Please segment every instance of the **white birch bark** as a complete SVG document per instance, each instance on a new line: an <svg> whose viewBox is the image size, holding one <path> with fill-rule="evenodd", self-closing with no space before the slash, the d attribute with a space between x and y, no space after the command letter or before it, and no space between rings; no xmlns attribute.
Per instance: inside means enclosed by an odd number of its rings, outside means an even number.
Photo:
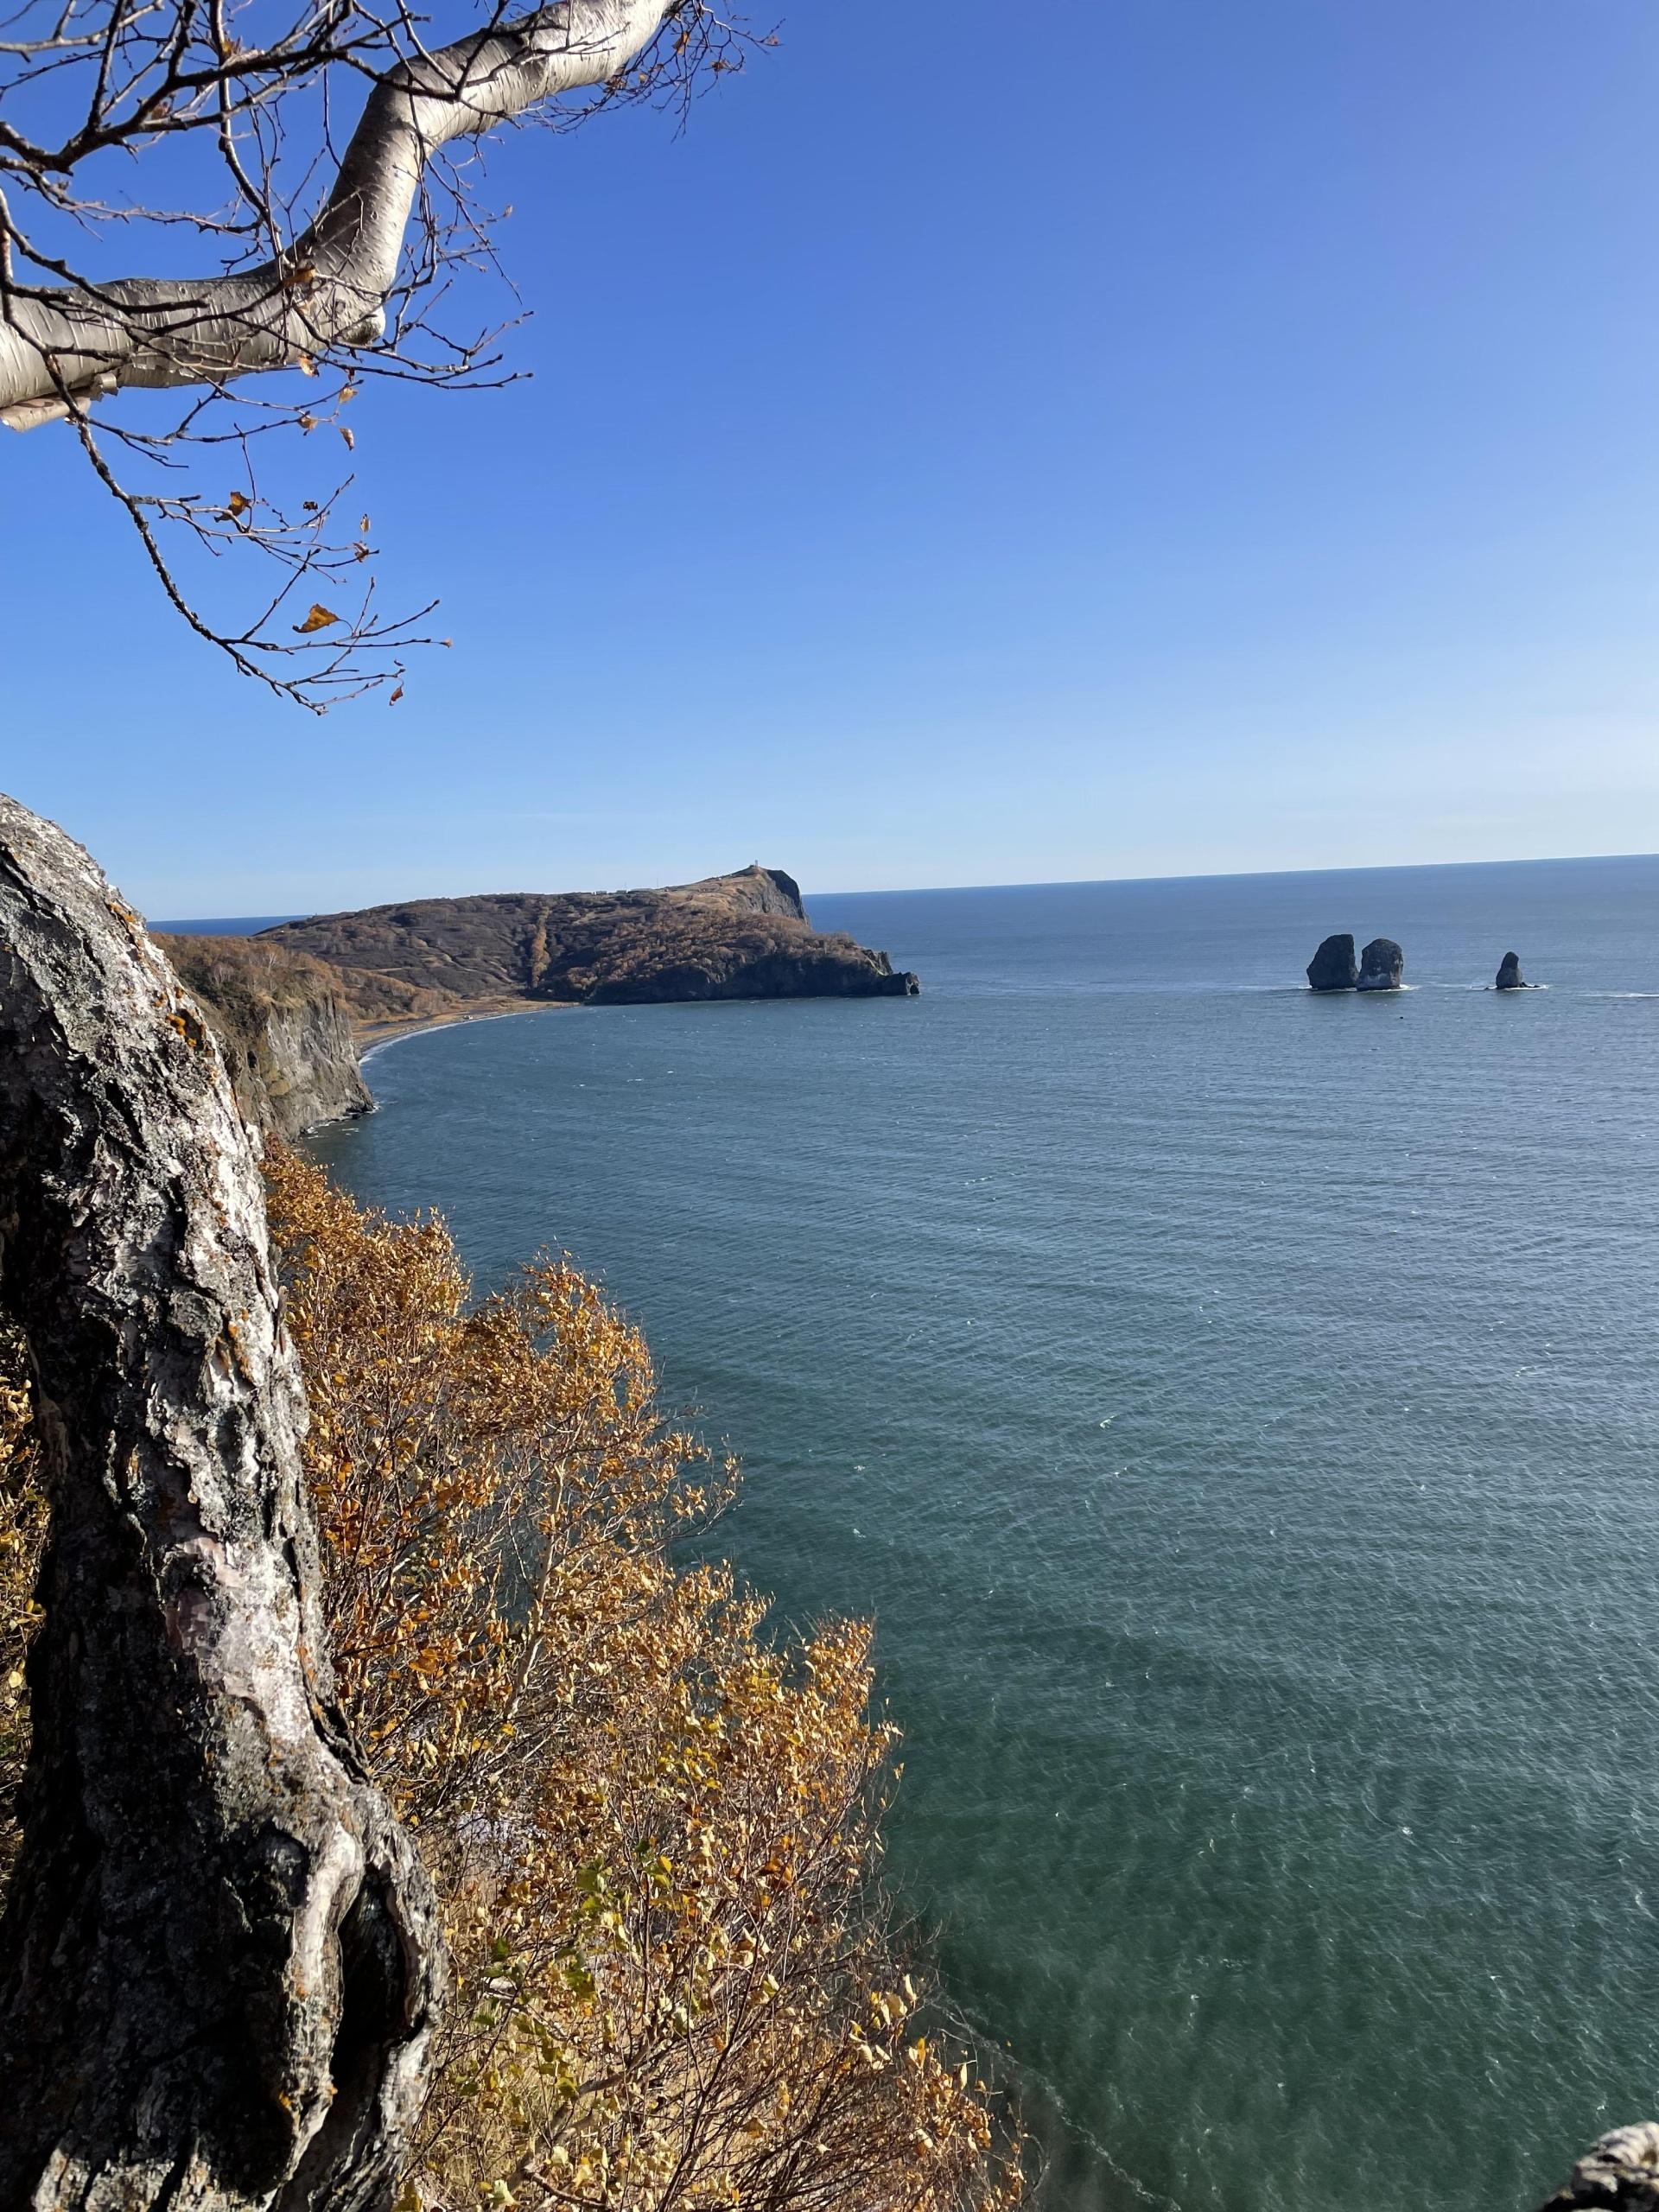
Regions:
<svg viewBox="0 0 1659 2212"><path fill-rule="evenodd" d="M199 281L119 280L92 289L13 299L0 327L0 420L20 430L67 414L63 394L90 397L123 385L209 385L253 372L288 366L339 345L369 346L380 337L414 199L428 161L449 140L485 132L559 92L608 81L640 54L673 10L676 0L564 0L397 67L372 91L321 217L281 259L241 274Z"/></svg>
<svg viewBox="0 0 1659 2212"><path fill-rule="evenodd" d="M334 1700L312 1522L299 1459L303 1400L267 1244L262 1179L210 1033L141 925L64 833L0 796L0 1304L29 1344L53 1524L40 1590L46 1615L29 1662L33 1746L21 1801L23 1845L0 1923L0 2212L376 2212L391 2201L420 2101L446 1971L436 1901L410 1839L363 1774Z"/></svg>

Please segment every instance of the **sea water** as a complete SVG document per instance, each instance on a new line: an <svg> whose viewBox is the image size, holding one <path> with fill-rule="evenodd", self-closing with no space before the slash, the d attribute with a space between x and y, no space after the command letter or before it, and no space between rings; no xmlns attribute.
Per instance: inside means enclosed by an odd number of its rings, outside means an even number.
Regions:
<svg viewBox="0 0 1659 2212"><path fill-rule="evenodd" d="M817 898L810 911L920 972L920 999L659 1007L539 1014L417 1036L372 1057L379 1113L316 1148L363 1198L444 1209L483 1286L543 1245L569 1250L645 1327L668 1396L742 1456L746 1491L718 1541L796 1624L835 1610L875 1616L882 1691L906 1732L889 1872L938 1934L953 1999L982 2037L1013 2052L1059 2205L1237 2212L1527 2212L1607 2126L1659 2113L1659 859ZM1401 995L1313 997L1300 972L1321 936L1397 938L1409 988ZM1538 990L1485 989L1511 947Z"/></svg>

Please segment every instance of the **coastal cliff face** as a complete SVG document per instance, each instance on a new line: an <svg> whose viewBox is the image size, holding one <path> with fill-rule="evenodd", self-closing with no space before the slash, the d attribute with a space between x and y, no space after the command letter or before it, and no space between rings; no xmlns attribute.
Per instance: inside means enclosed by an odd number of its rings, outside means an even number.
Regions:
<svg viewBox="0 0 1659 2212"><path fill-rule="evenodd" d="M289 1139L315 1123L352 1117L372 1110L373 1101L359 1071L351 1008L342 978L319 960L245 938L158 935L156 939L200 1006L216 1037L242 1113L257 1128Z"/></svg>
<svg viewBox="0 0 1659 2212"><path fill-rule="evenodd" d="M886 953L866 950L847 935L813 931L792 878L758 866L683 887L613 893L500 894L410 902L279 925L254 940L413 990L441 992L460 1001L525 1001L610 1004L815 995L914 995L916 977L894 972Z"/></svg>

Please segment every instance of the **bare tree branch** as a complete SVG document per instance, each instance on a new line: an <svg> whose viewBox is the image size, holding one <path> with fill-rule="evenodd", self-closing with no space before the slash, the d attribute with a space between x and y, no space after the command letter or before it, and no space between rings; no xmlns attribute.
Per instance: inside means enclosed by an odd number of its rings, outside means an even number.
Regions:
<svg viewBox="0 0 1659 2212"><path fill-rule="evenodd" d="M336 348L370 346L381 338L416 188L434 153L455 137L486 131L558 93L614 79L654 38L676 0L560 0L558 4L400 64L373 89L322 214L285 252L248 272L208 280L131 279L55 293L15 286L0 320L0 420L18 429L67 415L71 400L126 386L213 384L254 371L296 365Z"/></svg>
<svg viewBox="0 0 1659 2212"><path fill-rule="evenodd" d="M482 0L482 26L435 45L408 0L22 0L0 35L0 423L18 430L67 422L104 486L124 509L168 600L195 632L280 695L318 709L364 687L399 683L421 616L381 618L366 588L336 604L343 575L372 555L364 532L329 535L332 498L267 497L252 472L251 442L273 430L334 430L350 448L355 434L340 416L366 376L394 376L456 389L509 380L498 366L498 329L445 327L476 271L498 276L491 215L474 198L480 139L533 113L561 128L623 100L683 103L754 43L715 12L715 0L572 0L515 15L512 0ZM82 264L81 243L118 226L161 233L187 227L221 251L217 271L112 279ZM179 151L197 141L215 149L220 201L191 172L181 206L132 201L110 186L140 160L158 156L176 192ZM259 553L279 571L254 618L212 613L214 556ZM246 489L178 480L181 467L229 443L238 448ZM99 405L130 386L190 395L172 421ZM331 119L346 79L368 96L343 156L335 153ZM310 398L249 385L256 372L288 368L314 380ZM26 230L18 212L31 203L41 219Z"/></svg>

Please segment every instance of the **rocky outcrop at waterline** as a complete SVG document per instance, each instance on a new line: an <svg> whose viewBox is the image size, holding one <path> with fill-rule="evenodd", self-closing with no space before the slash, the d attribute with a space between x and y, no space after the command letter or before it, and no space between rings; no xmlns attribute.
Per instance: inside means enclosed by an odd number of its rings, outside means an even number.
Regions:
<svg viewBox="0 0 1659 2212"><path fill-rule="evenodd" d="M438 990L463 998L596 1005L810 996L909 996L920 988L913 974L894 971L886 953L862 948L849 935L814 931L792 878L756 864L734 874L671 888L603 893L498 894L410 902L278 925L256 941L312 955L345 970L373 972L406 987Z"/></svg>
<svg viewBox="0 0 1659 2212"><path fill-rule="evenodd" d="M1355 956L1355 939L1351 934L1332 934L1321 942L1306 969L1307 981L1312 990L1324 992L1351 990L1357 987L1357 975Z"/></svg>
<svg viewBox="0 0 1659 2212"><path fill-rule="evenodd" d="M1393 940L1378 937L1365 946L1356 966L1354 937L1349 933L1335 933L1322 940L1306 971L1310 988L1316 992L1367 991L1393 991L1402 988L1403 957L1402 948Z"/></svg>
<svg viewBox="0 0 1659 2212"><path fill-rule="evenodd" d="M1527 988L1522 972L1517 954L1511 950L1503 955L1497 976L1495 988L1499 990L1516 990Z"/></svg>
<svg viewBox="0 0 1659 2212"><path fill-rule="evenodd" d="M1659 2212L1659 2124L1646 2122L1618 2129L1601 2138L1579 2162L1568 2183L1541 2207L1540 2212L1577 2212L1578 2208L1605 2208L1605 2212Z"/></svg>
<svg viewBox="0 0 1659 2212"><path fill-rule="evenodd" d="M1357 988L1359 991L1394 991L1402 988L1403 971L1403 952L1398 944L1384 938L1379 938L1369 943L1362 951Z"/></svg>
<svg viewBox="0 0 1659 2212"><path fill-rule="evenodd" d="M366 1114L375 1103L360 1073L350 994L344 979L322 961L248 938L159 935L155 938L197 1002L214 1035L244 1118L261 1129L288 1139L316 1124Z"/></svg>

